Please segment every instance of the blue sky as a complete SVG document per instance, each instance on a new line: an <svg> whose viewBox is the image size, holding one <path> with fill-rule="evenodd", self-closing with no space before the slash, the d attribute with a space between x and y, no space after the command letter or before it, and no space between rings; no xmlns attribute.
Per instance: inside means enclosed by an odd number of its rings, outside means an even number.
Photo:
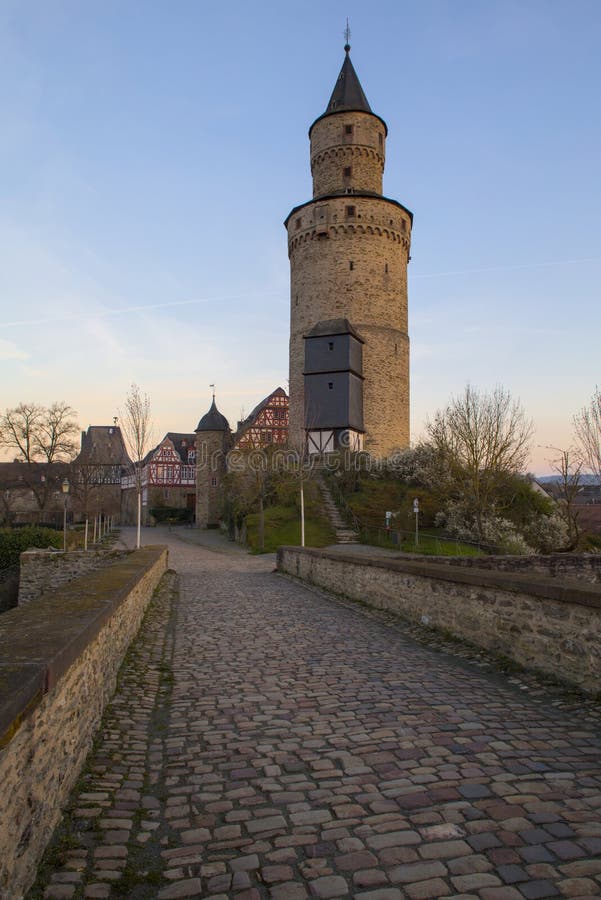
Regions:
<svg viewBox="0 0 601 900"><path fill-rule="evenodd" d="M98 0L0 0L0 336L1 408L25 400L65 400L77 408L81 425L110 423L134 380L151 395L157 438L167 430L192 431L210 403L209 384L216 383L218 403L232 423L279 384L286 387L289 316L289 274L284 219L292 207L311 198L307 128L324 109L343 60L343 29L349 15L353 61L372 107L389 125L384 190L415 213L409 281L413 437L418 439L424 420L469 382L485 390L501 383L520 399L537 426L531 468L543 473L549 452L537 446L569 444L572 415L586 403L599 377L601 250L601 128L598 93L601 80L601 4L597 0L380 2L376 8L360 2L238 2Z"/></svg>

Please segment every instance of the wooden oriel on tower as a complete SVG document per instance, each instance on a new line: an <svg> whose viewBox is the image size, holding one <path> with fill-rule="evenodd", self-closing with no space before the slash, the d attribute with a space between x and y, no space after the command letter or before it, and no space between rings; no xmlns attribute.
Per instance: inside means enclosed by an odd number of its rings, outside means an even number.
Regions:
<svg viewBox="0 0 601 900"><path fill-rule="evenodd" d="M341 449L362 450L364 429L363 416L363 340L346 318L318 322L305 336L304 394L305 402L304 421L308 452L312 454L330 452Z"/></svg>

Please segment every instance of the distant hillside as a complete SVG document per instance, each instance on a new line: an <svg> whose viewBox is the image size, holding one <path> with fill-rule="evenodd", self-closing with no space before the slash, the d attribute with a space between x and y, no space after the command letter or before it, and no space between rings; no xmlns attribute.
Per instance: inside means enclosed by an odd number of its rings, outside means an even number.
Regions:
<svg viewBox="0 0 601 900"><path fill-rule="evenodd" d="M580 477L580 485L597 485L601 483L599 478L596 475L585 474ZM536 481L542 484L559 482L562 480L560 475L552 475L536 476Z"/></svg>

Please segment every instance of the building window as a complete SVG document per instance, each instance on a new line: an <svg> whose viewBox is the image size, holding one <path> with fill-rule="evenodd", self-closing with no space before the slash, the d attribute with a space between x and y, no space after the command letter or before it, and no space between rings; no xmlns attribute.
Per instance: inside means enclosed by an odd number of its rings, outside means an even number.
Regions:
<svg viewBox="0 0 601 900"><path fill-rule="evenodd" d="M328 383L328 388L329 390L333 390L333 383L331 382Z"/></svg>
<svg viewBox="0 0 601 900"><path fill-rule="evenodd" d="M354 218L356 214L356 210L355 206L346 206L345 210L347 219L348 218Z"/></svg>
<svg viewBox="0 0 601 900"><path fill-rule="evenodd" d="M334 349L334 342L330 341L332 342L328 342L328 347L329 351L333 351Z"/></svg>
<svg viewBox="0 0 601 900"><path fill-rule="evenodd" d="M343 172L345 178L350 178L352 174L352 167L348 166L349 167L344 167Z"/></svg>
<svg viewBox="0 0 601 900"><path fill-rule="evenodd" d="M379 142L379 146L381 150L383 147L383 134L379 132L378 136Z"/></svg>
<svg viewBox="0 0 601 900"><path fill-rule="evenodd" d="M351 270L351 272L354 268L354 263L353 261L349 261L349 270Z"/></svg>
<svg viewBox="0 0 601 900"><path fill-rule="evenodd" d="M271 431L267 431L265 437L268 444L273 442L273 435Z"/></svg>
<svg viewBox="0 0 601 900"><path fill-rule="evenodd" d="M302 220L300 217L296 219L296 228L297 230L301 228Z"/></svg>
<svg viewBox="0 0 601 900"><path fill-rule="evenodd" d="M385 274L388 274L388 263L385 263Z"/></svg>
<svg viewBox="0 0 601 900"><path fill-rule="evenodd" d="M346 124L345 127L345 134L348 135L352 135L353 133L353 125L351 124Z"/></svg>
<svg viewBox="0 0 601 900"><path fill-rule="evenodd" d="M211 482L211 486L213 487L217 487L217 479L216 477L212 477Z"/></svg>

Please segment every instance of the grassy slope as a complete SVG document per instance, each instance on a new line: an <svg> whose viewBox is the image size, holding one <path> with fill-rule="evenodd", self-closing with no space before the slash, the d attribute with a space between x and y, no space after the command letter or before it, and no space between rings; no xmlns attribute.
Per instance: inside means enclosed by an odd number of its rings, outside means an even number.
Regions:
<svg viewBox="0 0 601 900"><path fill-rule="evenodd" d="M370 526L362 536L364 542L380 546L431 555L451 556L460 555L474 556L481 555L480 551L470 545L441 537L441 531L431 525L436 510L434 502L424 489L411 487L400 481L389 477L376 478L362 477L359 491L345 493L346 501L363 526ZM393 529L404 533L401 546L393 542L385 529L385 514L387 510L396 514L393 520ZM419 543L416 548L414 540L415 519L413 511L413 500L416 496L420 502L420 534Z"/></svg>
<svg viewBox="0 0 601 900"><path fill-rule="evenodd" d="M301 539L300 510L296 505L290 506L277 505L265 508L265 545L264 552L273 552L279 545L300 545ZM305 546L310 547L323 547L335 542L335 535L323 510L317 485L311 482L305 482ZM259 542L258 513L246 516L247 534L247 542L252 551L259 552Z"/></svg>

